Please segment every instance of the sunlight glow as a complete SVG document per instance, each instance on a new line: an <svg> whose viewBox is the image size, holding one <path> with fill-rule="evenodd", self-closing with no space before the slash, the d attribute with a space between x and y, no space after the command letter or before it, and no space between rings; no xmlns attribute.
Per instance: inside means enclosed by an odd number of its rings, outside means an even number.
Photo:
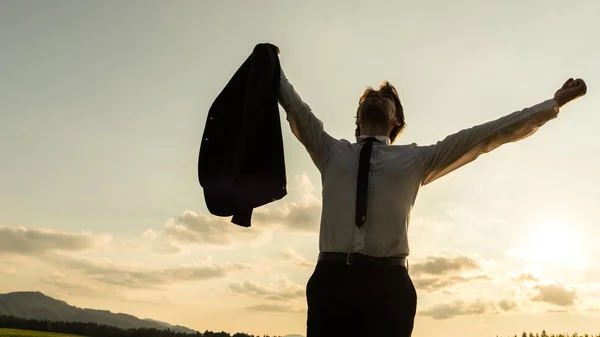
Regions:
<svg viewBox="0 0 600 337"><path fill-rule="evenodd" d="M585 254L582 237L574 227L561 222L554 221L541 223L531 227L524 242L524 246L509 251L508 255L514 257L522 258L549 265L553 265L558 264L575 268L585 268L586 264Z"/></svg>

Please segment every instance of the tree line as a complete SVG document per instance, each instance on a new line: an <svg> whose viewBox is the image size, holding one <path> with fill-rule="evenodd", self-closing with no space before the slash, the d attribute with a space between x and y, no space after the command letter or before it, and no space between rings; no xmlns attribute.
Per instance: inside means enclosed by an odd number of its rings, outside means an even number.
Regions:
<svg viewBox="0 0 600 337"><path fill-rule="evenodd" d="M540 333L532 333L522 332L521 336L520 337L600 337L600 333L598 334L589 334L579 335L578 333L568 334L549 334L544 330ZM519 337L517 334L512 337Z"/></svg>
<svg viewBox="0 0 600 337"><path fill-rule="evenodd" d="M231 334L223 331L219 332L205 331L204 333L198 332L194 334L190 333L179 332L169 329L141 328L136 328L124 329L112 326L102 324L87 322L65 321L56 321L20 318L14 316L0 315L0 328L5 328L70 334L88 337L282 337L265 335L261 336L242 333ZM545 330L540 333L531 333L523 332L520 336L516 334L509 337L600 337L600 334L588 334L580 335L576 333L570 334L549 334Z"/></svg>
<svg viewBox="0 0 600 337"><path fill-rule="evenodd" d="M65 321L52 321L44 319L28 319L4 315L0 315L0 328L5 328L37 331L70 334L88 337L261 337L244 333L236 333L232 335L226 332L218 332L206 331L203 333L198 332L194 334L179 332L169 329L141 328L134 328L124 329L112 326L102 324L87 322ZM282 337L280 336L271 336L263 335L262 337Z"/></svg>

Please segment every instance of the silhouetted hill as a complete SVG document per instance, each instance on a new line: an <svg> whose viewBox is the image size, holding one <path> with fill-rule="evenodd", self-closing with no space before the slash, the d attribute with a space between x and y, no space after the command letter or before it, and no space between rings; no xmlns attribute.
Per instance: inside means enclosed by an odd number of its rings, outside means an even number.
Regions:
<svg viewBox="0 0 600 337"><path fill-rule="evenodd" d="M175 331L193 334L197 332L196 330L193 330L183 326L179 325L172 325L165 322L163 322L151 319L143 319L146 321L153 322L163 326L163 328L167 328L172 330Z"/></svg>
<svg viewBox="0 0 600 337"><path fill-rule="evenodd" d="M5 315L31 319L57 321L89 322L118 327L123 329L138 328L170 329L174 331L188 333L196 333L196 331L185 327L171 325L167 323L149 319L140 319L131 315L120 313L115 313L105 310L99 310L74 307L63 301L55 299L45 295L40 292L12 292L14 293L0 294L0 315Z"/></svg>

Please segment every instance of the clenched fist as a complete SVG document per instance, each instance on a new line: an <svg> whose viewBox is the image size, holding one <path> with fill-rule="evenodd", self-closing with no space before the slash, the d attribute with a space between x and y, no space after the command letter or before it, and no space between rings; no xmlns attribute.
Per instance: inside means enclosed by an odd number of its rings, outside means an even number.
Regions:
<svg viewBox="0 0 600 337"><path fill-rule="evenodd" d="M554 96L554 99L561 107L565 104L577 98L586 94L587 88L585 82L581 79L576 79L570 78L565 82L561 88L557 90Z"/></svg>

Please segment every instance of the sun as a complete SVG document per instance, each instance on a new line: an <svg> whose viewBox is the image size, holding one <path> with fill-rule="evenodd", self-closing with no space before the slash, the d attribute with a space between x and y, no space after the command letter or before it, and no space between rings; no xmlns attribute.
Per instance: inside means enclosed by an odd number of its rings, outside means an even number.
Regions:
<svg viewBox="0 0 600 337"><path fill-rule="evenodd" d="M568 225L564 222L556 221L549 221L535 224L530 227L525 236L522 246L509 252L509 255L545 263L552 265L557 264L566 265L574 267L582 267L585 262L582 245L583 241L577 229Z"/></svg>
<svg viewBox="0 0 600 337"><path fill-rule="evenodd" d="M558 254L564 255L562 254L572 255L577 248L578 240L574 231L563 223L557 222L549 222L533 227L529 239L529 246L532 253L536 255L554 257Z"/></svg>

